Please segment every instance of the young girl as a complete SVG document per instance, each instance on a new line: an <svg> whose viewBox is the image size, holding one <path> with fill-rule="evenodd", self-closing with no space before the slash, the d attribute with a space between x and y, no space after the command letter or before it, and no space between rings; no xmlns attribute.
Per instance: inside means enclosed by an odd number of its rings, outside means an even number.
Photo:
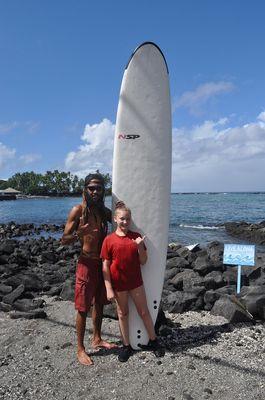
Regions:
<svg viewBox="0 0 265 400"><path fill-rule="evenodd" d="M153 323L148 308L141 272L141 265L145 264L147 260L147 253L144 240L139 233L130 231L129 228L131 220L131 211L123 202L119 201L116 205L114 216L114 220L117 225L116 231L105 238L102 246L101 257L103 260L103 272L107 294L108 301L116 300L119 323L123 344L121 351L118 357L119 361L126 362L132 354L133 350L129 342L128 311L128 296L130 295L144 324L150 339L147 347L158 357L164 356L164 350L160 345L156 337Z"/></svg>

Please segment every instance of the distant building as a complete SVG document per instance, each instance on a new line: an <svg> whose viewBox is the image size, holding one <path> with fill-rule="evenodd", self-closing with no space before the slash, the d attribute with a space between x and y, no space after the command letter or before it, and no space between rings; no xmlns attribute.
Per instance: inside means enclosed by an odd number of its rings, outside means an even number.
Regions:
<svg viewBox="0 0 265 400"><path fill-rule="evenodd" d="M8 188L3 190L0 189L0 200L16 200L16 196L20 194L21 194L21 192L12 188Z"/></svg>

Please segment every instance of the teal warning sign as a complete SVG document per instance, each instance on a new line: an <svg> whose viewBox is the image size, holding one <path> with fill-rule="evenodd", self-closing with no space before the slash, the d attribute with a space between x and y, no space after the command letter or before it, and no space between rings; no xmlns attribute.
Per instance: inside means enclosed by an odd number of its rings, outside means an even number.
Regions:
<svg viewBox="0 0 265 400"><path fill-rule="evenodd" d="M249 266L254 266L255 264L255 246L253 245L230 244L229 244L225 244L224 247L223 263L226 264L234 265Z"/></svg>

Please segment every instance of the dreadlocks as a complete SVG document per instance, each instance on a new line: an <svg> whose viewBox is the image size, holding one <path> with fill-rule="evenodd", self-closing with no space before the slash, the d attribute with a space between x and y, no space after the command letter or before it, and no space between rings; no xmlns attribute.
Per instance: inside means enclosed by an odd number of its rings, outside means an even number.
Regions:
<svg viewBox="0 0 265 400"><path fill-rule="evenodd" d="M102 228L106 235L107 231L107 219L104 202L105 196L105 186L104 177L99 173L91 173L85 177L84 187L82 197L83 198L82 203L82 215L84 223L85 225L88 221L88 216L90 212L90 208L92 205L98 209L102 218L103 223L103 227ZM93 200L87 189L87 187L92 180L95 180L99 181L99 182L102 187L102 191L99 195L99 198L97 202L93 202Z"/></svg>

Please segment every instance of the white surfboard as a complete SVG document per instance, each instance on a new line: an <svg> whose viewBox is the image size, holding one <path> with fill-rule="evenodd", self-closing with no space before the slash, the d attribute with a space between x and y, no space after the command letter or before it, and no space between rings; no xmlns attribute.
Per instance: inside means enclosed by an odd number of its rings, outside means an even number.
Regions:
<svg viewBox="0 0 265 400"><path fill-rule="evenodd" d="M147 237L145 241L148 254L148 261L142 268L142 274L149 308L152 318L155 324L160 302L165 272L168 237L171 178L172 129L171 122L171 107L168 72L166 61L160 49L154 43L145 42L134 51L125 70L121 87L117 115L114 145L113 178L112 190L113 194L113 209L118 200L123 200L132 211L132 223L131 230L139 232ZM138 315L134 305L130 299L129 309L130 342L133 348L137 349L139 344L147 344L149 339L142 321Z"/></svg>

